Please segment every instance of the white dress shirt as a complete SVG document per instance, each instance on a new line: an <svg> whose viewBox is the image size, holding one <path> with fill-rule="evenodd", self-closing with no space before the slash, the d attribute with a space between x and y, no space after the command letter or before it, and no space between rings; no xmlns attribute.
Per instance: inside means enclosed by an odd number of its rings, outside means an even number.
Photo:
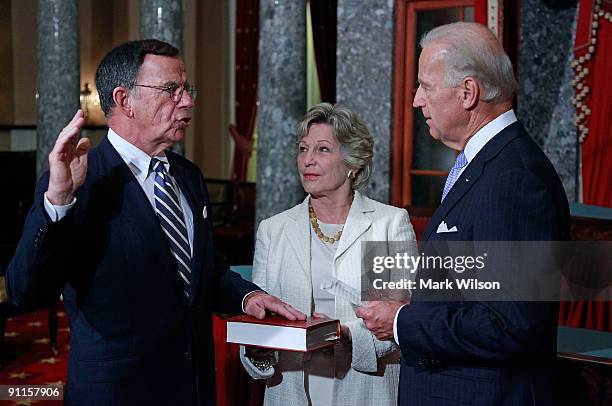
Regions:
<svg viewBox="0 0 612 406"><path fill-rule="evenodd" d="M311 261L312 294L315 307L314 311L325 315L331 318L336 318L335 311L335 296L321 289L321 282L334 276L334 258L339 244L338 240L331 244L322 241L315 233L311 225L310 229ZM305 388L312 405L313 406L332 405L333 397L336 362L333 351L314 351L308 360L304 360L304 379L307 384ZM321 231L328 236L334 236L345 225L341 224L329 224L318 221Z"/></svg>
<svg viewBox="0 0 612 406"><path fill-rule="evenodd" d="M152 158L143 151L127 141L109 128L107 136L111 144L121 157L138 181L153 208L155 208L154 191L154 177L150 168L150 162ZM183 193L177 185L181 207L184 215L187 228L188 238L192 256L193 256L194 230L193 213ZM76 197L69 205L52 205L44 194L44 206L47 213L54 223L62 219L76 203ZM162 155L154 157L164 163L167 173L170 173L170 165L165 155ZM242 309L245 313L246 298L257 291L248 292L243 298L242 303ZM176 185L175 179L171 176L172 180Z"/></svg>
<svg viewBox="0 0 612 406"><path fill-rule="evenodd" d="M466 159L467 163L461 170L458 176L460 176L481 149L495 136L508 126L517 121L516 115L512 109L510 109L482 127L476 134L469 139L463 151ZM395 342L399 345L399 340L397 332L397 322L398 316L403 306L399 308L394 317L393 333Z"/></svg>

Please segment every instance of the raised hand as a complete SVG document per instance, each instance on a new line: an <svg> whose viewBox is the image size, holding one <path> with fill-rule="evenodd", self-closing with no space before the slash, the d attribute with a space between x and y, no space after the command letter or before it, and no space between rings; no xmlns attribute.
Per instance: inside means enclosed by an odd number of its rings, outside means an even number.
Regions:
<svg viewBox="0 0 612 406"><path fill-rule="evenodd" d="M68 125L61 131L53 148L49 155L49 163L50 173L49 184L46 196L50 203L57 205L66 205L73 201L75 192L84 182L87 170L87 153L90 147L90 141L87 137L79 139L79 134L81 129L85 122L83 112L79 109L74 116Z"/></svg>

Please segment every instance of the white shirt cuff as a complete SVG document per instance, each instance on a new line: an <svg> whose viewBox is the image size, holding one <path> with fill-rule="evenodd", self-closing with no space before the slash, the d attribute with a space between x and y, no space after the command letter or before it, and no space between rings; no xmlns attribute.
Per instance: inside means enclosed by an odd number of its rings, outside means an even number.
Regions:
<svg viewBox="0 0 612 406"><path fill-rule="evenodd" d="M76 203L76 197L73 198L72 202L67 205L53 205L48 199L45 192L44 197L44 206L47 213L52 221L55 222L59 221L66 216L70 209L72 209Z"/></svg>
<svg viewBox="0 0 612 406"><path fill-rule="evenodd" d="M394 319L393 330L394 340L397 345L399 345L399 339L397 331L397 324L398 316L401 310L406 304L400 307L396 313Z"/></svg>

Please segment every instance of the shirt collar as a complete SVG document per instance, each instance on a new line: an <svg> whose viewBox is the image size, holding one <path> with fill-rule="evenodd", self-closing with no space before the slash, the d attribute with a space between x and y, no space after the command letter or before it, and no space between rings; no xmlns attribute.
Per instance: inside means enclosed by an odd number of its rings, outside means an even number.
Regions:
<svg viewBox="0 0 612 406"><path fill-rule="evenodd" d="M109 141L130 169L139 182L143 183L149 174L150 164L152 158L146 153L123 138L112 129L110 127L107 136ZM169 161L165 155L158 155L155 158L163 162L168 172L170 168Z"/></svg>
<svg viewBox="0 0 612 406"><path fill-rule="evenodd" d="M512 109L511 109L497 117L483 127L472 137L468 141L464 149L464 153L468 164L486 144L489 141L497 134L510 125L517 121L516 115Z"/></svg>

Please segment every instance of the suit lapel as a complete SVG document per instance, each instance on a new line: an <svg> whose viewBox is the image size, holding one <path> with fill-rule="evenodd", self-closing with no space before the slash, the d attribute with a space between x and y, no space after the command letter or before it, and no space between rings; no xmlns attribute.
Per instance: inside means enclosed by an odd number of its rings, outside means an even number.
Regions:
<svg viewBox="0 0 612 406"><path fill-rule="evenodd" d="M140 239L140 243L134 246L146 247L147 252L137 254L150 256L150 263L156 264L155 268L146 271L150 274L157 273L168 281L178 292L182 292L181 281L176 277L176 273L167 272L167 270L176 268L174 260L169 252L169 246L158 219L150 202L138 181L108 139L104 138L97 149L100 155L98 172L101 177L100 184L107 198L111 196L121 199L122 217L131 225L130 229Z"/></svg>
<svg viewBox="0 0 612 406"><path fill-rule="evenodd" d="M310 197L309 195L300 205L296 206L286 214L294 221L288 225L285 230L289 244L293 250L301 267L310 281L311 275L310 260L311 256L310 235L310 227L308 211L308 204ZM364 196L357 192L355 192L354 200L349 212L342 236L340 240L334 257L334 261L350 248L359 238L359 237L371 227L372 221L366 214L375 210L370 206Z"/></svg>
<svg viewBox="0 0 612 406"><path fill-rule="evenodd" d="M482 172L483 162L475 158L466 168L456 182L428 223L423 238L425 240L429 239L430 235L434 231L449 212L463 197L471 188Z"/></svg>
<svg viewBox="0 0 612 406"><path fill-rule="evenodd" d="M372 212L375 210L359 192L355 191L355 195L345 224L342 236L340 240L334 257L334 261L338 258L354 244L364 232L365 232L371 227L372 219L364 213Z"/></svg>
<svg viewBox="0 0 612 406"><path fill-rule="evenodd" d="M127 202L123 208L128 219L133 223L138 226L137 230L141 231L146 236L153 239L153 243L165 243L164 237L159 221L151 204L144 191L131 171L106 137L98 147L101 153L100 174L104 177L103 182L114 187L119 187L123 196L123 200Z"/></svg>
<svg viewBox="0 0 612 406"><path fill-rule="evenodd" d="M310 233L310 228L308 210L308 204L310 197L309 195L303 202L290 210L287 214L294 222L288 223L285 230L289 244L293 250L298 260L297 261L309 280L311 280L311 273L310 260L311 256Z"/></svg>
<svg viewBox="0 0 612 406"><path fill-rule="evenodd" d="M474 158L468 165L445 198L428 223L422 239L427 241L433 233L451 210L469 191L483 172L487 162L496 157L499 153L510 141L519 136L526 135L526 132L521 124L517 121L507 127L495 136L478 152Z"/></svg>

